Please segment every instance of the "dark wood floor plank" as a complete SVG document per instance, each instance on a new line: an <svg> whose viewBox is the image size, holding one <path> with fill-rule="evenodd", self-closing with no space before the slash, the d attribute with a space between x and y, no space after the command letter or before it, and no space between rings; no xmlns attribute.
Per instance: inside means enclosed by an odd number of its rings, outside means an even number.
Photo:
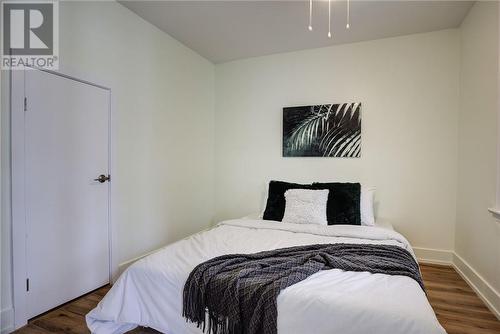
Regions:
<svg viewBox="0 0 500 334"><path fill-rule="evenodd" d="M32 324L49 332L54 333L81 334L85 334L90 333L86 325L85 318L83 315L77 314L63 310L64 309L58 309L32 321Z"/></svg>
<svg viewBox="0 0 500 334"><path fill-rule="evenodd" d="M31 334L46 334L51 333L32 324L28 324L28 325L17 331L14 333Z"/></svg>
<svg viewBox="0 0 500 334"><path fill-rule="evenodd" d="M62 307L63 310L81 315L85 315L98 305L99 300L95 300L95 298L87 297L83 298L75 301Z"/></svg>
<svg viewBox="0 0 500 334"><path fill-rule="evenodd" d="M500 334L500 322L489 310L469 286L452 267L437 265L421 264L421 270L429 300L440 322L449 334ZM25 327L17 331L18 334L40 334L57 333L78 334L89 333L85 323L85 316L105 295L111 287L106 286L39 317L33 320ZM139 327L129 333L134 334L144 334L159 333L155 330Z"/></svg>
<svg viewBox="0 0 500 334"><path fill-rule="evenodd" d="M500 334L500 321L496 318L468 285L452 267L435 265L421 265L421 270L430 303L434 310L439 321L449 334Z"/></svg>

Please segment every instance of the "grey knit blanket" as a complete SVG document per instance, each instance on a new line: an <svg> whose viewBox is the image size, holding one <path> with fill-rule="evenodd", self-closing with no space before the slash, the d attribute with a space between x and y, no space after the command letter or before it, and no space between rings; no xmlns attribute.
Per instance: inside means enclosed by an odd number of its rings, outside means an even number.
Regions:
<svg viewBox="0 0 500 334"><path fill-rule="evenodd" d="M190 274L185 284L183 294L183 316L203 330L213 334L277 334L277 297L280 291L322 270L337 269L348 271L364 271L383 274L407 276L415 280L424 288L418 265L410 253L401 247L388 245L354 244L317 244L272 250L251 254L234 254L219 256L198 265Z"/></svg>

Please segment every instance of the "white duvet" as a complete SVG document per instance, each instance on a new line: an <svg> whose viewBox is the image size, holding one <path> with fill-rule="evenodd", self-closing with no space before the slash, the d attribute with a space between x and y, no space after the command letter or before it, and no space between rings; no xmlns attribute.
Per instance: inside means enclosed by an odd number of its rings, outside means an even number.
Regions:
<svg viewBox="0 0 500 334"><path fill-rule="evenodd" d="M398 233L387 228L343 225L324 226L308 224L289 224L258 220L240 219L222 222L214 228L194 235L166 247L136 262L125 271L97 307L87 315L88 328L94 333L123 333L139 325L152 328L168 334L199 334L203 332L182 317L182 293L184 284L190 272L196 265L219 255L234 253L249 253L298 245L325 243L362 243L396 245L413 252L407 240ZM425 294L416 281L408 277L345 271L335 269L316 273L305 280L283 290L278 297L278 334L359 334L363 333L376 334L403 333L408 334L423 334L446 333L438 322Z"/></svg>

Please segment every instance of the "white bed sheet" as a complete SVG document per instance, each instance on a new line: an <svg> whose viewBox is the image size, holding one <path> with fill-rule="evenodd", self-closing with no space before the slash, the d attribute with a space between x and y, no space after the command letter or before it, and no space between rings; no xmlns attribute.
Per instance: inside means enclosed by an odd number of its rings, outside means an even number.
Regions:
<svg viewBox="0 0 500 334"><path fill-rule="evenodd" d="M248 219L239 219L220 223L214 228L194 235L166 247L136 262L124 272L98 306L87 315L87 323L92 333L123 333L139 325L153 328L162 332L172 334L199 334L203 332L182 317L182 293L184 284L190 272L197 264L223 254L236 253L249 253L291 246L322 243L363 243L397 245L413 253L409 244L405 238L390 228L342 225L326 226L299 224L290 224ZM409 277L344 271L335 269L316 273L305 280L283 290L278 297L278 333L283 334L359 334L363 333L378 334L396 333L415 334L445 334L418 283Z"/></svg>

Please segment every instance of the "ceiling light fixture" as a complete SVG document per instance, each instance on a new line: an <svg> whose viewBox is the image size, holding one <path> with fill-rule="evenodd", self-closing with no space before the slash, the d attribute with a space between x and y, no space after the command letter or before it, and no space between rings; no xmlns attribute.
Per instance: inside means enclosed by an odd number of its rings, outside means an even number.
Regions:
<svg viewBox="0 0 500 334"><path fill-rule="evenodd" d="M332 34L331 36L331 0L328 0L328 38L331 38Z"/></svg>
<svg viewBox="0 0 500 334"><path fill-rule="evenodd" d="M349 29L350 27L350 0L347 0L347 14L346 23L347 21L346 25L346 29Z"/></svg>
<svg viewBox="0 0 500 334"><path fill-rule="evenodd" d="M331 25L332 15L332 11L331 4L332 0L328 0L328 35L327 33L328 38L332 38ZM309 21L308 30L311 31L313 30L312 23L313 0L309 0ZM350 29L350 0L346 0L347 4L346 19L346 29Z"/></svg>
<svg viewBox="0 0 500 334"><path fill-rule="evenodd" d="M309 23L308 30L311 31L312 31L312 12L313 0L309 0Z"/></svg>

